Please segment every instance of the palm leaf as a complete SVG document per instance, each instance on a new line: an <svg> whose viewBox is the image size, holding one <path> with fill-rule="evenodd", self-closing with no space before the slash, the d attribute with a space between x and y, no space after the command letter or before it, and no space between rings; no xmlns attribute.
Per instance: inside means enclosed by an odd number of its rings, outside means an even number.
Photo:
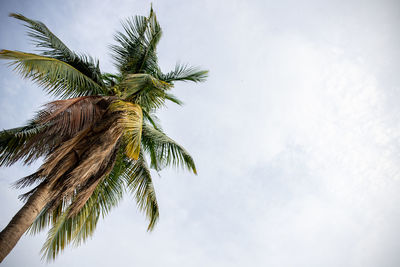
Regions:
<svg viewBox="0 0 400 267"><path fill-rule="evenodd" d="M24 77L32 80L44 88L48 93L63 97L74 97L86 95L95 95L102 94L103 90L98 84L75 68L65 62L49 57L16 51L4 50L0 50L0 59L4 59L11 60L10 65L14 66L16 71L20 73Z"/></svg>
<svg viewBox="0 0 400 267"><path fill-rule="evenodd" d="M169 83L171 82L178 81L204 82L208 76L208 71L206 70L201 70L200 68L196 67L189 66L186 64L181 64L177 63L174 70L165 74L160 73L157 75L159 79Z"/></svg>
<svg viewBox="0 0 400 267"><path fill-rule="evenodd" d="M112 45L111 49L113 53L113 57L119 70L124 74L143 73L153 74L159 71L157 55L156 54L156 47L162 35L162 31L160 26L152 9L151 9L149 17L138 16L128 19L122 23L125 33L117 32L114 38L118 43L118 45Z"/></svg>
<svg viewBox="0 0 400 267"><path fill-rule="evenodd" d="M166 91L172 87L171 85L163 81L157 79L149 74L131 74L126 76L126 77L119 85L124 99L138 104L144 109L148 111L152 109L157 109L165 104L165 99L170 98L173 102L173 96L167 94Z"/></svg>
<svg viewBox="0 0 400 267"><path fill-rule="evenodd" d="M148 112L145 110L143 110L143 117L145 121L151 124L154 128L158 129L162 129L161 125L160 124L159 118L153 113L155 112Z"/></svg>
<svg viewBox="0 0 400 267"><path fill-rule="evenodd" d="M165 100L168 99L172 101L176 100L173 96L168 94L166 91L170 89L172 85L158 79L149 74L128 74L125 78L119 85L122 97L126 100L137 104L141 106L143 110L149 112L159 108L165 104Z"/></svg>
<svg viewBox="0 0 400 267"><path fill-rule="evenodd" d="M144 38L144 34L147 28L147 18L143 16L136 16L133 18L128 19L122 23L125 33L117 32L114 38L118 43L118 45L111 45L110 47L113 53L112 56L115 61L115 66L119 69L121 73L133 73L137 68L139 55L143 54L144 48L143 40Z"/></svg>
<svg viewBox="0 0 400 267"><path fill-rule="evenodd" d="M20 14L11 13L10 16L23 21L27 23L25 26L29 28L28 34L33 40L36 44L37 47L43 48L42 55L58 59L69 64L91 79L99 85L102 86L104 85L101 77L101 72L99 68L99 64L98 60L95 60L89 56L83 55L78 55L72 51L56 36L48 29L46 25L39 21L32 20Z"/></svg>
<svg viewBox="0 0 400 267"><path fill-rule="evenodd" d="M143 211L146 215L149 220L148 231L153 230L156 223L157 223L159 216L159 211L156 197L151 177L150 171L143 155L143 153L141 150L138 160L123 174L127 182L128 187L132 193L134 193L138 206L139 210Z"/></svg>
<svg viewBox="0 0 400 267"><path fill-rule="evenodd" d="M159 129L157 129L147 124L143 124L142 143L145 149L150 153L151 159L151 166L157 170L169 165L186 167L188 170L193 171L193 173L197 174L195 164L193 159L187 151L180 145L169 137Z"/></svg>
<svg viewBox="0 0 400 267"><path fill-rule="evenodd" d="M148 88L161 90L164 91L170 89L172 86L169 84L156 78L149 74L144 74L140 73L138 74L130 74L125 77L121 82L119 86L124 95L124 99L128 99L137 93L144 90Z"/></svg>
<svg viewBox="0 0 400 267"><path fill-rule="evenodd" d="M45 156L66 140L74 136L79 132L84 129L91 126L100 119L105 110L104 106L108 105L109 98L97 96L86 96L84 97L75 98L64 100L59 100L51 102L45 105L45 108L39 111L35 119L31 121L28 125L23 127L7 130L0 132L0 166L8 166L19 160L24 160L24 164L29 164L40 157Z"/></svg>
<svg viewBox="0 0 400 267"><path fill-rule="evenodd" d="M39 149L37 150L31 150L30 153L20 153L28 142L35 136L42 132L48 125L40 125L32 121L26 126L0 131L0 166L9 166L11 165L20 159L27 159L26 163L31 163L30 159L37 158L41 156L47 152Z"/></svg>
<svg viewBox="0 0 400 267"><path fill-rule="evenodd" d="M165 99L166 99L178 105L183 105L183 102L174 95L170 93L165 93Z"/></svg>
<svg viewBox="0 0 400 267"><path fill-rule="evenodd" d="M121 112L122 116L120 122L124 129L125 134L124 135L126 142L126 154L129 158L134 159L138 159L139 155L141 139L143 119L143 115L142 110L139 105L124 101L120 100L116 100L110 105L110 109L115 112Z"/></svg>
<svg viewBox="0 0 400 267"><path fill-rule="evenodd" d="M103 73L102 76L103 83L110 89L114 87L122 81L122 77L123 76L109 73ZM115 92L112 93L115 94Z"/></svg>
<svg viewBox="0 0 400 267"><path fill-rule="evenodd" d="M158 69L158 61L156 53L156 47L160 40L162 35L162 31L155 14L152 8L150 10L150 14L148 18L149 23L148 24L147 30L145 33L146 38L144 39L145 43L145 48L144 52L142 56L139 60L139 66L136 72L139 73L143 72L148 73L154 73L155 70Z"/></svg>
<svg viewBox="0 0 400 267"><path fill-rule="evenodd" d="M84 96L82 97L72 98L64 100L58 100L45 104L43 109L38 113L36 120L37 124L52 124L47 131L52 132L64 136L71 137L75 135L80 131L91 126L102 117L106 109L102 106L107 106L109 102L111 102L109 97L95 96Z"/></svg>

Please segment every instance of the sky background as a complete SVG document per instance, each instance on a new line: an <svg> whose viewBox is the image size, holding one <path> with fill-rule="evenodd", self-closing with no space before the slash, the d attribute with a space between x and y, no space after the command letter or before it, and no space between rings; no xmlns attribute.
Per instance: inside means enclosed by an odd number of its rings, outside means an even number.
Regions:
<svg viewBox="0 0 400 267"><path fill-rule="evenodd" d="M172 70L177 60L211 70L207 82L201 84L177 83L173 92L186 103L183 107L171 105L159 114L165 131L187 149L195 159L199 175L195 176L181 170L168 169L152 174L160 208L160 221L152 233L146 232L147 223L144 215L138 212L132 197L127 195L122 203L99 223L93 238L78 248L70 247L49 265L40 260L40 250L46 235L24 236L1 266L143 266L150 267L203 266L302 267L325 266L400 267L400 104L400 34L400 5L398 1L286 1L177 1L152 1L164 34L158 48L159 62L164 71ZM113 34L121 29L120 21L132 15L149 15L150 1L41 1L1 0L0 21L0 48L35 52L22 23L7 16L12 11L43 22L74 51L87 53L99 59L102 71L115 72L107 45L113 44ZM29 81L23 80L2 61L0 65L0 129L22 126L45 103L52 99ZM0 229L5 226L23 204L16 197L23 192L11 188L12 182L33 172L41 165L37 163L30 166L16 165L0 169Z"/></svg>

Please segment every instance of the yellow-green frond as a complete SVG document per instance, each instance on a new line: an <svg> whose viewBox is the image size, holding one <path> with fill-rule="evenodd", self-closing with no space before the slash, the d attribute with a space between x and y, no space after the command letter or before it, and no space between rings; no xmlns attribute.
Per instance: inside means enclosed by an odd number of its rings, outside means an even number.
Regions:
<svg viewBox="0 0 400 267"><path fill-rule="evenodd" d="M126 150L125 152L128 157L132 159L137 160L139 156L141 139L143 119L143 115L141 107L137 104L132 103L120 100L116 100L110 105L110 109L114 112L121 112L121 117L120 122L124 130L124 138L126 142Z"/></svg>

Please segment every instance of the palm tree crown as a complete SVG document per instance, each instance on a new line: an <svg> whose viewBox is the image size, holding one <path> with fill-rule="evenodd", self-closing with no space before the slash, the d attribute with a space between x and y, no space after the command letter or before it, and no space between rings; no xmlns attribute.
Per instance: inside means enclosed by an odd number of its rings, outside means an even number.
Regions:
<svg viewBox="0 0 400 267"><path fill-rule="evenodd" d="M44 156L44 163L36 172L17 181L14 185L19 188L35 185L33 189L20 197L27 201L44 185L50 189L45 205L29 228L31 233L36 233L50 226L42 252L49 259L54 259L71 241L78 245L93 233L100 216L105 216L121 199L126 191L133 192L139 209L144 212L149 220L148 231L153 229L159 217L159 211L149 168L159 171L166 166L182 166L196 174L195 163L187 151L164 133L155 114L168 101L181 105L181 101L170 92L176 81L186 81L201 82L207 78L207 71L179 63L172 71L165 73L159 68L156 47L163 33L152 8L148 17L136 16L125 21L122 25L124 31L115 35L116 44L111 46L114 62L118 72L114 74L101 72L98 61L89 56L73 52L41 22L29 19L20 14L10 14L11 17L24 21L29 29L28 34L42 51L38 54L6 50L0 50L0 58L8 60L15 70L25 78L32 80L50 94L62 98L49 103L25 126L0 132L0 166L8 166L21 159L27 165Z"/></svg>

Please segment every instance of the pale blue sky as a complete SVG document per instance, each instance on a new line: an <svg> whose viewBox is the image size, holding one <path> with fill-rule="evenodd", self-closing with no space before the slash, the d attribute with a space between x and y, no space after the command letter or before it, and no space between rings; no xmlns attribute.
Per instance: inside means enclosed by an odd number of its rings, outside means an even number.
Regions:
<svg viewBox="0 0 400 267"><path fill-rule="evenodd" d="M164 33L158 49L161 67L165 70L172 68L177 60L210 69L209 81L202 84L178 83L174 91L186 104L182 107L171 106L159 115L167 133L186 147L195 158L199 172L198 177L174 168L153 176L161 211L160 221L153 233L147 233L145 217L137 211L133 199L129 197L100 223L92 239L78 248L67 249L52 265L57 266L175 266L330 267L342 266L361 267L399 267L400 181L400 74L399 33L400 7L396 1L152 1ZM150 1L9 1L3 0L0 15L0 49L34 51L21 23L7 16L9 12L19 12L30 18L42 21L72 49L78 52L87 52L100 59L102 71L113 72L113 67L107 46L113 42L112 37L116 30L121 30L120 21L130 16L148 14ZM24 81L1 61L0 68L0 128L16 127L29 120L40 106L51 99L29 81ZM10 188L11 182L36 170L39 163L28 167L19 165L0 169L0 227L4 227L22 204L16 197L22 192ZM45 236L24 236L2 265L7 266L43 266L39 252Z"/></svg>

